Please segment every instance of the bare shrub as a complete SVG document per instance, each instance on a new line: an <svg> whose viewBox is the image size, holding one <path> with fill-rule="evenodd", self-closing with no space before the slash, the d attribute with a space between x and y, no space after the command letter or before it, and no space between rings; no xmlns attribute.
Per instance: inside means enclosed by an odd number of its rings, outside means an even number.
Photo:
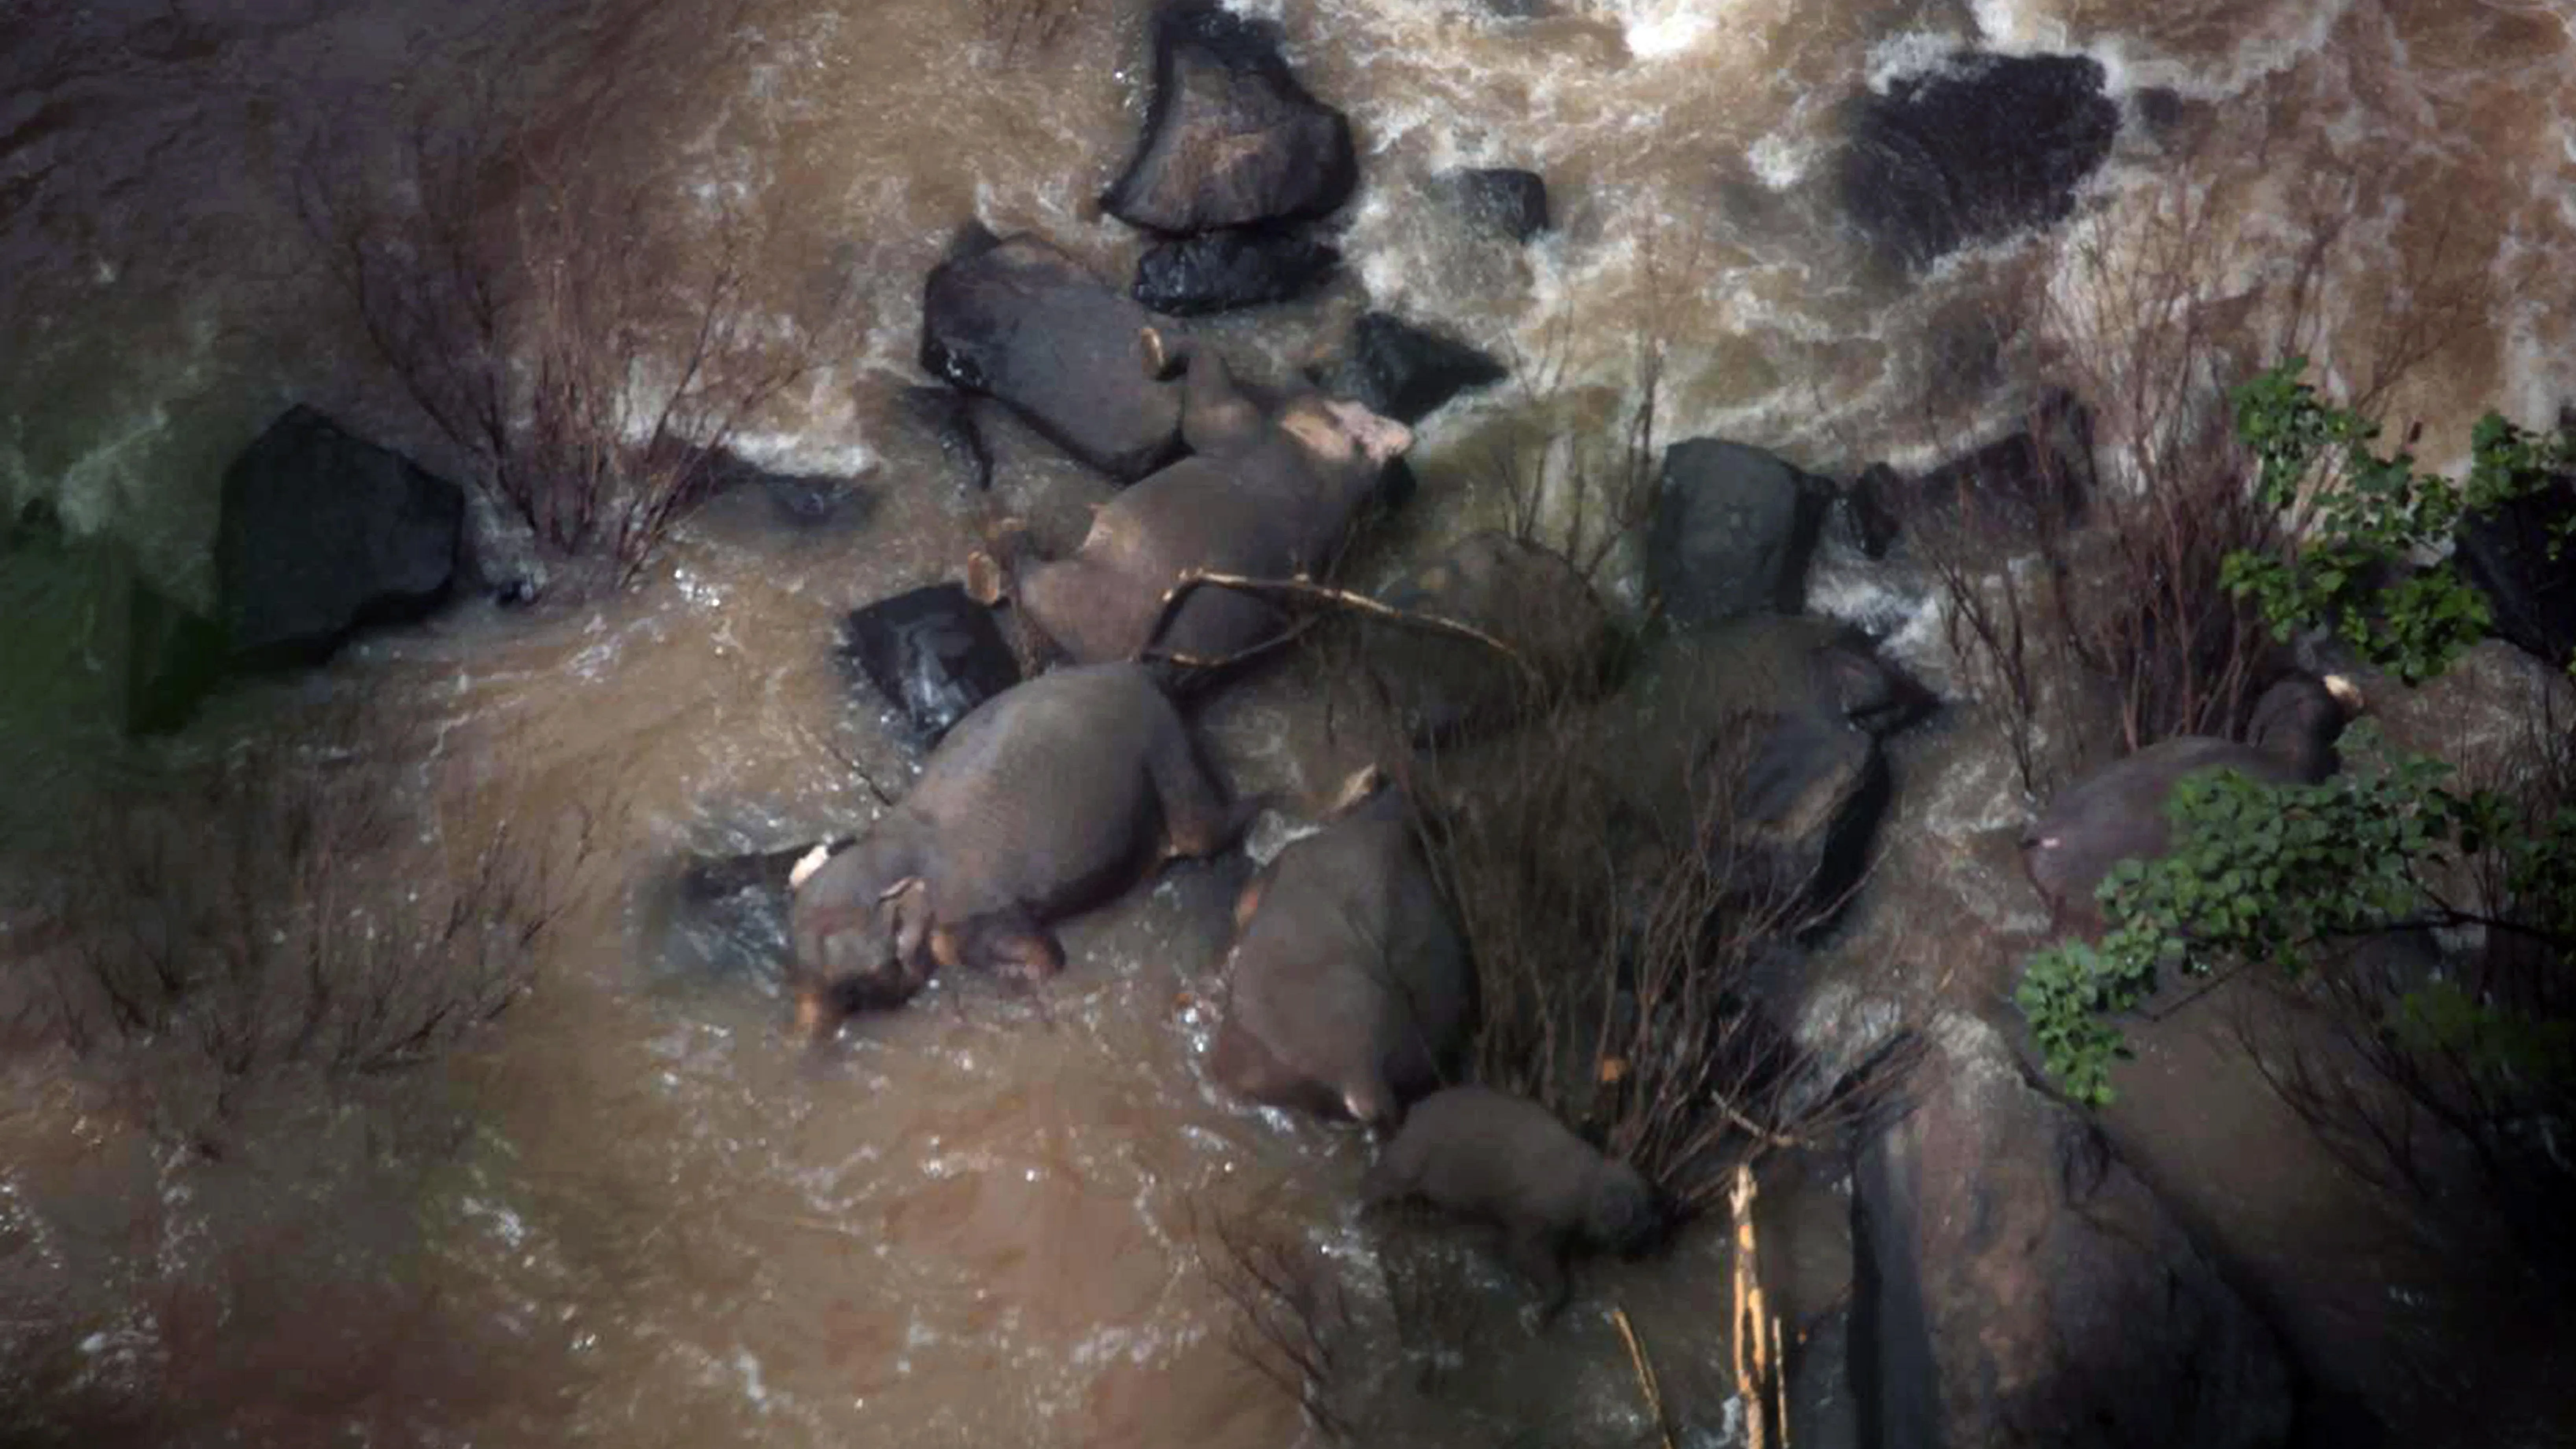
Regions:
<svg viewBox="0 0 2576 1449"><path fill-rule="evenodd" d="M1641 768L1604 738L1593 712L1570 696L1537 710L1479 752L1425 757L1411 784L1430 861L1455 906L1477 970L1481 1016L1473 1067L1479 1081L1540 1101L1607 1151L1637 1166L1685 1212L1721 1205L1736 1165L1824 1128L1848 1105L1840 1094L1805 1095L1815 1066L1755 1004L1766 958L1830 909L1799 870L1783 870L1780 843L1768 840L1734 811L1766 722L1756 715L1720 719L1686 752L1678 795L1656 802L1619 777Z"/></svg>
<svg viewBox="0 0 2576 1449"><path fill-rule="evenodd" d="M1357 1367L1351 1356L1359 1347L1357 1309L1330 1260L1313 1245L1283 1227L1245 1212L1217 1211L1202 1216L1193 1211L1193 1249L1209 1279L1234 1311L1227 1345L1236 1358L1299 1404L1310 1424L1335 1442L1356 1442L1357 1432L1347 1401Z"/></svg>
<svg viewBox="0 0 2576 1449"><path fill-rule="evenodd" d="M2421 1239L2471 1261L2488 1259L2499 1232L2517 1248L2504 1259L2548 1290L2576 1281L2576 1252L2564 1230L2576 1217L2576 931L2547 879L2517 879L2503 852L2489 844L2454 862L2424 918L2358 944L2319 942L2318 968L2292 979L2261 972L2232 1026L2272 1089L2341 1163L2399 1207ZM2560 814L2576 804L2576 732L2545 703L2524 723L2520 739L2464 767L2462 784L2496 792L2525 838L2546 839ZM2432 941L2391 939L2427 925L2469 926L2434 963Z"/></svg>
<svg viewBox="0 0 2576 1449"><path fill-rule="evenodd" d="M48 964L48 1024L54 1037L84 1054L128 1046L160 1066L173 1049L213 1075L219 1115L237 1088L297 1068L344 1080L414 1066L506 1011L531 984L536 962L594 845L593 819L580 813L525 834L504 816L422 837L411 801L394 796L389 772L355 757L364 717L348 716L318 740L261 743L233 754L182 787L122 798L101 813L89 843L68 866L55 900L66 938Z"/></svg>
<svg viewBox="0 0 2576 1449"><path fill-rule="evenodd" d="M2107 699L2120 752L2180 734L2232 734L2283 657L2251 600L2233 597L2220 580L2229 553L2279 551L2297 530L2254 498L2250 455L2234 434L2227 389L2284 357L2318 351L2333 325L2322 304L2336 269L2350 266L2365 205L2361 184L2335 168L2309 168L2262 209L2265 223L2286 212L2298 244L2285 251L2250 218L2245 196L2281 159L2197 157L2069 234L2049 270L1986 315L1994 346L2021 387L2069 390L2089 412L2092 487L2083 520L2056 504L2061 479L2046 479L2016 530L1966 505L1958 519L1915 531L1947 608L1948 642L1965 676L1981 682L1982 706L2010 737L2025 788L2038 795L2082 765L2089 746L2081 702ZM2465 270L2454 270L2437 238L2388 283L2393 302L2359 335L2339 337L2357 409L2376 417L2408 375L2475 320L2477 289Z"/></svg>
<svg viewBox="0 0 2576 1449"><path fill-rule="evenodd" d="M724 482L730 447L770 403L811 374L851 333L852 289L843 278L802 299L771 297L759 284L764 263L789 224L783 199L725 192L696 203L675 178L637 166L618 143L670 108L678 79L655 67L586 84L522 113L490 82L459 105L425 105L393 157L353 156L317 135L298 174L298 207L312 245L349 298L369 344L418 409L466 459L476 485L556 560L602 559L615 585L630 583L677 521ZM699 18L712 42L697 48L704 75L721 74L743 47L739 5ZM633 23L670 23L671 6L631 4Z"/></svg>

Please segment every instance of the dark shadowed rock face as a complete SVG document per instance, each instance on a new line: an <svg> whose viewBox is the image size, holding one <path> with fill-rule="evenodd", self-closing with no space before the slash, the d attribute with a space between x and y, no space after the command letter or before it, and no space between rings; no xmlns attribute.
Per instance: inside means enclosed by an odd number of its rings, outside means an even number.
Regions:
<svg viewBox="0 0 2576 1449"><path fill-rule="evenodd" d="M1795 612L1801 605L1806 570L1831 493L1830 486L1760 448L1712 439L1693 439L1667 449L1648 541L1648 582L1662 600L1666 616L1682 626L1695 626L1759 612Z"/></svg>
<svg viewBox="0 0 2576 1449"><path fill-rule="evenodd" d="M2544 660L2562 666L2576 656L2576 476L2561 476L2538 492L2494 510L2466 517L2457 531L2457 557L2467 578L2487 597L2498 635Z"/></svg>
<svg viewBox="0 0 2576 1449"><path fill-rule="evenodd" d="M1339 251L1309 233L1239 228L1173 240L1152 247L1140 258L1132 293L1136 300L1159 312L1175 315L1199 315L1289 300L1322 283L1339 264Z"/></svg>
<svg viewBox="0 0 2576 1449"><path fill-rule="evenodd" d="M2071 394L2053 391L2031 406L2023 427L1922 474L1907 476L1877 465L1864 474L1890 535L1906 530L1938 529L1976 543L2015 544L2080 521L2096 481L2091 421L2087 409Z"/></svg>
<svg viewBox="0 0 2576 1449"><path fill-rule="evenodd" d="M1451 173L1448 181L1470 223L1479 230L1524 244L1550 227L1547 192L1543 178L1531 171L1509 168L1475 168Z"/></svg>
<svg viewBox="0 0 2576 1449"><path fill-rule="evenodd" d="M1889 261L1919 267L1960 246L2059 221L2071 210L2074 189L2108 154L2120 121L2119 107L2103 94L2104 72L2098 61L2079 56L2002 57L1967 51L1936 71L1897 80L1885 95L1864 92L1849 104L1849 137L1838 176L1841 201L1852 220Z"/></svg>
<svg viewBox="0 0 2576 1449"><path fill-rule="evenodd" d="M1475 348L1381 311L1364 314L1354 325L1344 358L1316 379L1331 395L1359 401L1372 411L1412 425L1462 392L1498 383L1509 374L1503 365Z"/></svg>
<svg viewBox="0 0 2576 1449"><path fill-rule="evenodd" d="M1155 86L1138 152L1101 201L1107 212L1146 230L1176 233L1325 216L1345 202L1357 181L1356 156L1347 119L1303 90L1280 55L1277 28L1241 17L1213 4L1186 0L1163 9L1155 18Z"/></svg>
<svg viewBox="0 0 2576 1449"><path fill-rule="evenodd" d="M255 665L317 661L327 657L358 625L418 619L446 597L458 565L465 509L462 490L389 451L351 436L318 412L298 406L277 420L227 470L215 550L219 611L237 660Z"/></svg>
<svg viewBox="0 0 2576 1449"><path fill-rule="evenodd" d="M930 372L960 389L996 397L1074 457L1125 483L1142 478L1180 455L1180 387L1147 378L1138 349L1138 332L1155 321L1153 314L1109 288L1059 249L1034 236L1020 236L953 256L932 270L925 289L921 362Z"/></svg>
<svg viewBox="0 0 2576 1449"><path fill-rule="evenodd" d="M2287 1443L2292 1419L2290 1375L2275 1335L2223 1281L2163 1205L2089 1124L2026 1084L2002 1039L1986 1025L1953 1013L1933 1023L1931 1057L1912 1081L1912 1109L1862 1149L1853 1177L1856 1272L1853 1361L1864 1445L2100 1449L2262 1449Z"/></svg>
<svg viewBox="0 0 2576 1449"><path fill-rule="evenodd" d="M1021 678L1017 660L989 610L953 583L918 588L851 612L845 623L844 657L894 712L903 731L917 747L928 748L977 705L1011 687Z"/></svg>
<svg viewBox="0 0 2576 1449"><path fill-rule="evenodd" d="M1449 634L1389 627L1366 635L1365 666L1410 737L1419 743L1454 742L1510 720L1515 705L1590 695L1604 681L1614 636L1607 613L1584 577L1561 555L1504 533L1487 531L1461 539L1379 594L1392 607L1469 625L1512 648L1531 673L1483 643Z"/></svg>

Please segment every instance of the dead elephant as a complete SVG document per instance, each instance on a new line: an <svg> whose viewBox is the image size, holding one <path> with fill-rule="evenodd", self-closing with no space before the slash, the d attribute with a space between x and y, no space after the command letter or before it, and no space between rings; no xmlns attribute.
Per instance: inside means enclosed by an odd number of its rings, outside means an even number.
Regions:
<svg viewBox="0 0 2576 1449"><path fill-rule="evenodd" d="M1536 1102L1480 1086L1445 1089L1417 1103L1402 1128L1362 1179L1361 1196L1369 1205L1419 1196L1445 1211L1500 1227L1508 1260L1541 1291L1543 1316L1554 1317L1570 1296L1566 1262L1580 1248L1638 1256L1661 1241L1671 1217L1657 1193L1634 1168L1605 1157Z"/></svg>
<svg viewBox="0 0 2576 1449"><path fill-rule="evenodd" d="M1300 389L1269 410L1237 388L1223 360L1206 347L1145 330L1139 339L1143 365L1150 377L1177 363L1185 372L1182 434L1192 454L1130 487L1100 508L1083 543L1065 560L1015 560L1009 586L1031 623L1064 653L1085 664L1134 657L1149 644L1166 594L1188 573L1205 570L1274 580L1320 570L1331 560L1360 509L1375 495L1386 465L1411 446L1411 431L1360 406ZM1160 645L1189 659L1218 659L1245 651L1282 627L1279 611L1266 601L1228 590L1202 587L1181 603ZM991 599L1003 591L999 562L980 558L973 572L981 596Z"/></svg>
<svg viewBox="0 0 2576 1449"><path fill-rule="evenodd" d="M1255 807L1229 804L1199 757L1181 716L1142 665L1063 668L1013 687L970 711L940 742L905 801L841 852L799 867L790 914L799 1027L820 1039L855 1011L897 1006L919 991L939 966L1012 967L1037 978L1061 969L1062 953L1047 924L1112 897L1158 860L1213 855L1238 835Z"/></svg>
<svg viewBox="0 0 2576 1449"><path fill-rule="evenodd" d="M1438 1087L1466 1032L1474 990L1463 943L1420 853L1403 794L1372 769L1354 779L1335 818L1318 832L1290 844L1246 886L1241 898L1224 1021L1211 1052L1210 1070L1222 1085L1247 1100L1392 1126L1407 1102Z"/></svg>

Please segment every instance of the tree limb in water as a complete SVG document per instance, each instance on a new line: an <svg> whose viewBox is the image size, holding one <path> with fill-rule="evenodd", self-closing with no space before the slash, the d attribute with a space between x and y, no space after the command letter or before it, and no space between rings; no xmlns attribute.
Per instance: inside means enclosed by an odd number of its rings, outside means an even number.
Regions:
<svg viewBox="0 0 2576 1449"><path fill-rule="evenodd" d="M1245 593L1322 603L1402 626L1469 639L1499 653L1535 681L1540 673L1520 652L1489 633L1459 621L1441 616L1396 608L1368 596L1303 579L1265 579L1195 569L1183 574L1177 583L1163 594L1155 622L1136 658L1140 661L1158 659L1187 667L1214 668L1236 663L1280 646L1302 631L1304 624L1237 653L1207 659L1156 648L1188 596L1202 586L1225 588Z"/></svg>

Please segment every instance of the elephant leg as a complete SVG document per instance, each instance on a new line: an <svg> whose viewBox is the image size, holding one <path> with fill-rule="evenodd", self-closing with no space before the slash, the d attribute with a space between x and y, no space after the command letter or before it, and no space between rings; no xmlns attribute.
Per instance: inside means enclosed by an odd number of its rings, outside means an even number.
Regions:
<svg viewBox="0 0 2576 1449"><path fill-rule="evenodd" d="M1040 927L1024 912L1015 910L1001 913L978 924L973 948L976 964L991 971L1008 974L1030 984L1039 983L1061 972L1065 963L1062 947L1053 934Z"/></svg>
<svg viewBox="0 0 2576 1449"><path fill-rule="evenodd" d="M1139 337L1149 376L1160 379L1174 366L1182 370L1184 386L1182 437L1192 454L1220 453L1245 446L1257 439L1268 424L1259 407L1241 394L1222 358L1212 348L1196 340L1170 336L1148 327Z"/></svg>
<svg viewBox="0 0 2576 1449"><path fill-rule="evenodd" d="M1165 858L1205 858L1218 854L1239 838L1268 801L1260 796L1228 804L1183 727L1175 723L1149 753L1146 763L1161 811L1166 837Z"/></svg>

